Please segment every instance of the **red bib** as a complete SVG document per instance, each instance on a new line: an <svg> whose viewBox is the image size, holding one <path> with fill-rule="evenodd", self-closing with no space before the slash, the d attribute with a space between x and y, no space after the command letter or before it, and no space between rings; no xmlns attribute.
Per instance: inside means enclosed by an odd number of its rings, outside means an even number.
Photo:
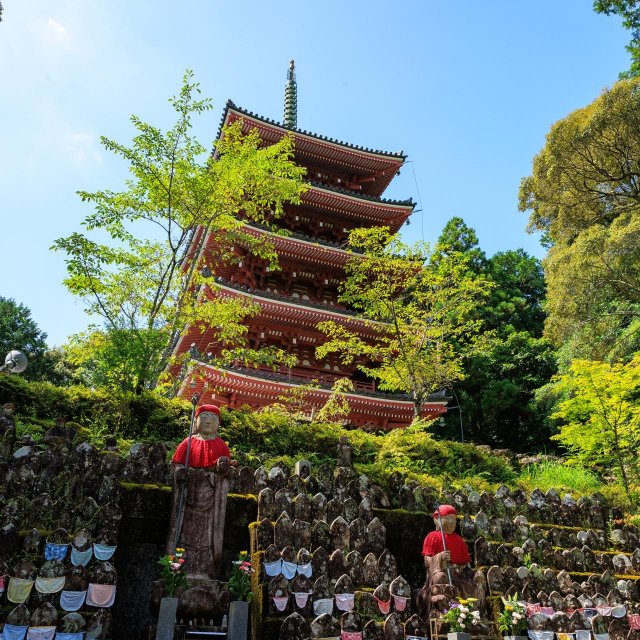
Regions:
<svg viewBox="0 0 640 640"><path fill-rule="evenodd" d="M230 450L224 441L219 437L209 440L205 440L198 436L193 436L191 439L189 466L196 468L205 468L215 466L218 459L223 456L230 457ZM172 463L185 464L186 460L186 455L189 438L185 438L179 445L172 459Z"/></svg>
<svg viewBox="0 0 640 640"><path fill-rule="evenodd" d="M460 535L456 533L445 533L445 539L447 548L450 554L452 564L464 565L470 562L470 557L466 543ZM433 556L443 551L442 535L440 531L432 531L425 537L423 545L422 555Z"/></svg>

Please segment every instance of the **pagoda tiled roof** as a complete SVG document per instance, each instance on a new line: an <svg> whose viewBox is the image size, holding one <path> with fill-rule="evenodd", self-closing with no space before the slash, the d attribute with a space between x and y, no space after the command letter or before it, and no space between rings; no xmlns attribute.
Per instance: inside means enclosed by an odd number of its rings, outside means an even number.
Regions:
<svg viewBox="0 0 640 640"><path fill-rule="evenodd" d="M232 101L228 101L222 116L218 137L220 137L224 124L240 119L244 120L246 128L257 128L264 143L269 144L276 143L286 135L292 135L296 141L294 153L297 162L312 169L331 174L337 172L345 176L357 176L361 179L374 178L363 183L361 192L380 197L404 163L406 156L401 152L389 152L367 148L299 129L285 127L283 124L238 107Z"/></svg>
<svg viewBox="0 0 640 640"><path fill-rule="evenodd" d="M269 372L252 368L240 366L223 366L216 363L215 368L231 372L236 372L266 380L270 380L280 382L296 382L309 383L308 377L302 377L296 376L294 371L291 375L274 372ZM407 401L412 402L410 394L374 391L358 390L354 392L347 392L348 395L360 395L375 398L399 401ZM450 400L442 393L432 394L428 397L428 402L441 404L445 404ZM327 389L331 389L333 383L320 380L317 381L318 386ZM199 359L201 363L211 365L212 358L208 358L203 353ZM321 372L317 376L322 376Z"/></svg>
<svg viewBox="0 0 640 640"><path fill-rule="evenodd" d="M220 134L229 110L232 109L242 115L261 121L265 123L282 129L284 133L296 133L320 140L321 141L339 145L352 150L375 155L397 159L404 162L407 157L402 150L398 152L393 152L377 150L346 142L297 128L287 128L282 123L237 106L232 100L227 100L218 132L218 138Z"/></svg>
<svg viewBox="0 0 640 640"><path fill-rule="evenodd" d="M370 202L395 206L415 208L416 204L411 197L404 200L389 199L354 191L333 185L329 185L315 181L307 181L310 186L360 199Z"/></svg>

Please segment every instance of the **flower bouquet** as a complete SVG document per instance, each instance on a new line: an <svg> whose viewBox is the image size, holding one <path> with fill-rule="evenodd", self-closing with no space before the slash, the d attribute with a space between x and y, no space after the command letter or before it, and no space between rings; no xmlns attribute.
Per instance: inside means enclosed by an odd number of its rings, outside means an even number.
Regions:
<svg viewBox="0 0 640 640"><path fill-rule="evenodd" d="M473 627L479 624L480 620L480 614L477 609L473 609L473 605L477 600L473 598L464 599L458 598L456 602L452 602L449 608L440 619L449 624L450 631L454 633L467 632Z"/></svg>
<svg viewBox="0 0 640 640"><path fill-rule="evenodd" d="M162 584L165 592L169 598L173 598L179 588L188 588L189 584L183 568L185 561L184 556L185 550L181 548L177 548L175 555L166 555L160 558L158 563L161 567L161 572L160 581Z"/></svg>
<svg viewBox="0 0 640 640"><path fill-rule="evenodd" d="M527 626L526 617L526 605L518 601L518 593L511 596L502 597L503 609L497 619L499 629L506 636L521 636L526 635Z"/></svg>
<svg viewBox="0 0 640 640"><path fill-rule="evenodd" d="M228 582L228 589L233 600L252 602L251 601L253 594L251 590L251 576L255 571L249 559L248 551L241 551L237 560L233 561L233 566L231 575Z"/></svg>

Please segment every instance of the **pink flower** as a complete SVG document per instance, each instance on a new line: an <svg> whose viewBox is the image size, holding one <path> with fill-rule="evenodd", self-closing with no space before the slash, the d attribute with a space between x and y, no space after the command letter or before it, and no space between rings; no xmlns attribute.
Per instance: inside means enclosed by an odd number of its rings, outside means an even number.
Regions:
<svg viewBox="0 0 640 640"><path fill-rule="evenodd" d="M171 565L170 565L173 570L178 570L181 568L181 564L180 563L172 562Z"/></svg>

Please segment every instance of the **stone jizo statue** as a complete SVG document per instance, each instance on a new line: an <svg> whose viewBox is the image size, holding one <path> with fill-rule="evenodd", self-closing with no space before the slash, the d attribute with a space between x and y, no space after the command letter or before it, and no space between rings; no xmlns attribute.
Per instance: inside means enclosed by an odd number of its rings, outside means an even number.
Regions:
<svg viewBox="0 0 640 640"><path fill-rule="evenodd" d="M176 547L185 548L185 564L187 576L192 579L207 579L215 577L221 560L228 488L228 471L231 464L229 447L217 434L220 423L220 409L214 405L200 405L195 412L196 421L193 435L180 443L172 459L173 483L172 513L166 548L168 554L174 553Z"/></svg>
<svg viewBox="0 0 640 640"><path fill-rule="evenodd" d="M436 528L425 537L422 552L426 573L425 584L419 592L417 598L418 607L423 618L437 618L456 597L465 598L476 598L481 612L484 606L485 595L482 576L477 577L469 564L471 560L467 546L463 538L455 532L457 521L457 511L452 505L441 505L433 514L434 523ZM450 575L452 585L448 584Z"/></svg>

